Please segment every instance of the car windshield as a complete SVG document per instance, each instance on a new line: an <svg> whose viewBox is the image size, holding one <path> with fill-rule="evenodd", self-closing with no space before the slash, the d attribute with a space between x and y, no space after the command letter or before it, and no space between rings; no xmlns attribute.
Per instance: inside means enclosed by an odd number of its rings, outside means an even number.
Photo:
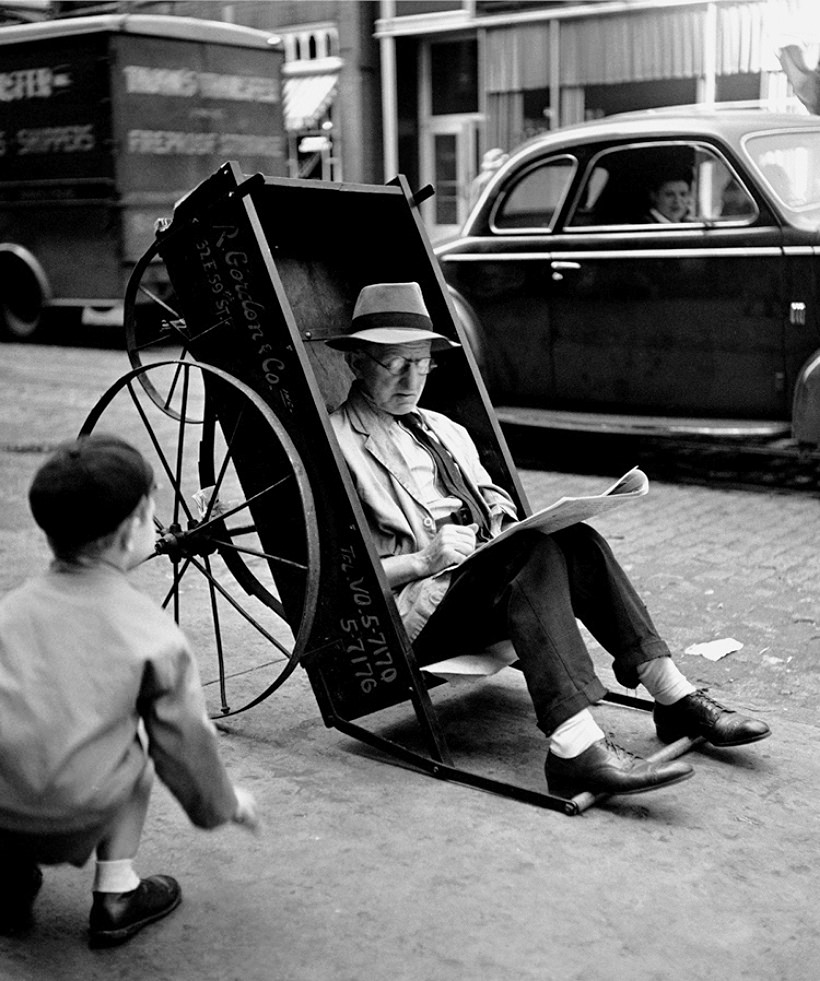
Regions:
<svg viewBox="0 0 820 981"><path fill-rule="evenodd" d="M806 214L820 209L820 133L804 130L755 135L746 139L745 148L763 179L775 196L789 211Z"/></svg>

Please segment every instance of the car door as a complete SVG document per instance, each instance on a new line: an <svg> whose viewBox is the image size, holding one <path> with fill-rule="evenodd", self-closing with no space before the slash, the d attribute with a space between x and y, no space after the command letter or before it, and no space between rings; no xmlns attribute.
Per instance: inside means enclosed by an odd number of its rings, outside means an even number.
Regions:
<svg viewBox="0 0 820 981"><path fill-rule="evenodd" d="M468 235L437 251L447 283L465 300L480 325L479 354L485 379L496 404L543 406L556 398L556 380L551 350L549 315L552 297L551 228L569 197L579 160L572 154L563 152L526 162L491 188L480 218Z"/></svg>
<svg viewBox="0 0 820 981"><path fill-rule="evenodd" d="M782 419L788 416L784 363L785 282L781 229L743 174L715 147L693 141L655 142L606 149L589 161L577 196L562 226L553 230L550 246L549 340L554 376L550 405L555 408L701 418ZM650 220L649 185L664 168L678 180L691 180L691 211L685 218ZM730 185L740 189L737 204L730 203Z"/></svg>

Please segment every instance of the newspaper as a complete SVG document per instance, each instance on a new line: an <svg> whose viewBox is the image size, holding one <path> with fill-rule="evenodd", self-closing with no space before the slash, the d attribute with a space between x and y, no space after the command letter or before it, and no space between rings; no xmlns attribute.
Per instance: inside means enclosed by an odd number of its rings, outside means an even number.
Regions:
<svg viewBox="0 0 820 981"><path fill-rule="evenodd" d="M645 473L635 466L599 495L576 497L564 497L530 516L511 525L493 539L481 545L459 565L448 567L447 571L464 568L475 557L525 531L538 531L545 534L553 533L574 524L597 516L626 502L645 496L649 489L649 481Z"/></svg>
<svg viewBox="0 0 820 981"><path fill-rule="evenodd" d="M522 531L537 530L545 534L549 534L567 527L575 523L589 519L633 499L645 496L649 489L649 481L645 473L635 466L599 495L578 497L564 497L511 526L482 547L493 546Z"/></svg>

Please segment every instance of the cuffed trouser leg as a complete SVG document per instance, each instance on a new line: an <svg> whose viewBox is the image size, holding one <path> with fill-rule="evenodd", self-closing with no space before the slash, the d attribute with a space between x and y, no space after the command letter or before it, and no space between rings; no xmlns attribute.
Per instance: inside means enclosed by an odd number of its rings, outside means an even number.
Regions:
<svg viewBox="0 0 820 981"><path fill-rule="evenodd" d="M560 724L603 697L606 690L598 678L578 626L572 603L567 563L562 549L552 536L540 536L533 540L526 559L512 578L503 595L508 633L520 660L540 728L548 735Z"/></svg>
<svg viewBox="0 0 820 981"><path fill-rule="evenodd" d="M517 536L508 546L500 546L456 576L447 593L414 644L421 664L441 658L445 652L478 649L504 637L510 637L521 663L540 728L547 734L582 709L601 699L606 691L597 676L576 620L580 618L615 659L615 672L621 684L637 687L636 664L670 653L654 627L645 607L604 540L590 526L578 525L549 536L534 533Z"/></svg>
<svg viewBox="0 0 820 981"><path fill-rule="evenodd" d="M604 538L591 526L581 523L555 533L553 537L560 546L566 558L573 608L576 615L600 644L613 658L613 667L617 680L627 688L636 688L639 682L636 666L659 657L670 656L669 647L660 637L645 605Z"/></svg>

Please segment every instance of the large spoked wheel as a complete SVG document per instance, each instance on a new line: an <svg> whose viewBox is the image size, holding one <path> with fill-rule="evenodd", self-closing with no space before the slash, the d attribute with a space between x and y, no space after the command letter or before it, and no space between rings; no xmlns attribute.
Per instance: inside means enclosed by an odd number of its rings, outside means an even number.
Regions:
<svg viewBox="0 0 820 981"><path fill-rule="evenodd" d="M319 542L313 497L302 461L285 429L261 398L247 386L215 367L184 362L160 363L138 367L117 381L101 398L83 425L81 433L115 432L140 449L155 469L157 548L133 573L137 584L170 611L184 630L197 656L211 716L230 716L254 706L274 692L293 672L309 639L319 597ZM157 413L152 396L153 372L178 371L178 385L163 411Z"/></svg>
<svg viewBox="0 0 820 981"><path fill-rule="evenodd" d="M134 369L164 361L169 363L163 369L140 373L136 376L152 402L171 418L178 418L179 404L178 394L182 376L182 364L194 361L189 352L189 335L186 323L158 252L159 244L155 242L137 263L127 285L124 300L124 320L126 348L130 363ZM187 420L194 423L203 421L201 417L193 417Z"/></svg>

